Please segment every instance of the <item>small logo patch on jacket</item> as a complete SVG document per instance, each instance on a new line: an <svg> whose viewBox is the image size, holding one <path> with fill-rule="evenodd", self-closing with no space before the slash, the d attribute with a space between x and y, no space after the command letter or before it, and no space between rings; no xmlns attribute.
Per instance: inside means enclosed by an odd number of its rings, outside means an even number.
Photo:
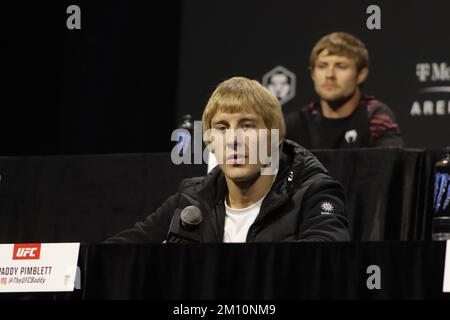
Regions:
<svg viewBox="0 0 450 320"><path fill-rule="evenodd" d="M321 211L322 209L321 214L330 214L334 212L334 205L330 202L326 201L322 201L320 205Z"/></svg>

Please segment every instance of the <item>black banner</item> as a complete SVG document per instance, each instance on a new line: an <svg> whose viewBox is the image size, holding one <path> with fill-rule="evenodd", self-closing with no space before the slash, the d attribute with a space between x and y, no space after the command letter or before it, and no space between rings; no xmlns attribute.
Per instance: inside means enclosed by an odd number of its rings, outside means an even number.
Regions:
<svg viewBox="0 0 450 320"><path fill-rule="evenodd" d="M314 45L322 36L335 31L345 31L353 34L362 40L368 48L370 74L363 87L363 92L376 97L387 104L395 113L407 147L415 147L439 149L450 142L450 39L448 33L448 17L450 2L438 0L376 1L380 29L373 29L374 17L373 1L348 0L344 1L267 1L249 0L213 1L201 0L197 1L185 1L182 12L181 45L181 58L179 84L178 117L189 112L199 120L209 94L219 82L232 76L240 75L259 80L267 86L273 85L274 77L281 74L286 84L285 90L279 88L278 94L285 112L299 107L316 98L308 69L310 53Z"/></svg>

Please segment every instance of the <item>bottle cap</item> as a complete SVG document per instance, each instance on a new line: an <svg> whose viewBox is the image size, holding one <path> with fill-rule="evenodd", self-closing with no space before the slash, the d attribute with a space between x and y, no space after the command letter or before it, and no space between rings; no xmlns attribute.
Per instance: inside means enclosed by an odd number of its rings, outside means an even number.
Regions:
<svg viewBox="0 0 450 320"><path fill-rule="evenodd" d="M188 130L192 130L193 128L192 116L189 114L187 114L182 117L183 122L181 123L180 128L183 128Z"/></svg>
<svg viewBox="0 0 450 320"><path fill-rule="evenodd" d="M450 145L448 145L444 147L443 152L444 155L449 154L450 154Z"/></svg>

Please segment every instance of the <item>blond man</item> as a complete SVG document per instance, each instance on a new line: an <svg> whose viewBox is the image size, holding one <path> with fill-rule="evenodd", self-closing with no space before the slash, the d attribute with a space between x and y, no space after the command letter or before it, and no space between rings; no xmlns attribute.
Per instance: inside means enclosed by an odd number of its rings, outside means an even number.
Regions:
<svg viewBox="0 0 450 320"><path fill-rule="evenodd" d="M287 137L310 149L358 148L363 147L403 147L403 141L393 111L385 104L371 96L363 94L361 88L369 73L369 57L367 49L362 41L350 34L342 32L336 32L325 36L316 43L310 55L310 68L315 90L319 97L320 101L312 102L304 107L290 112L286 115Z"/></svg>
<svg viewBox="0 0 450 320"><path fill-rule="evenodd" d="M342 186L327 174L326 170L312 154L298 144L285 139L285 125L280 103L269 91L256 81L241 77L233 77L219 84L209 99L203 114L204 141L217 158L219 165L206 176L187 179L182 182L178 192L166 200L164 204L143 221L111 238L106 242L263 242L286 241L345 241L350 239ZM183 212L194 213L197 223L183 219ZM268 150L269 158L264 161L260 153L253 155L255 145L257 151ZM265 171L271 165L273 170Z"/></svg>

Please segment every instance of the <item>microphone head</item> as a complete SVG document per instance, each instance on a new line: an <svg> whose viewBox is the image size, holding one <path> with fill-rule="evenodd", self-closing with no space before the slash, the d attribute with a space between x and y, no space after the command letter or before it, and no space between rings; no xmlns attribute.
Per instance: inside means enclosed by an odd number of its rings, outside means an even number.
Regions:
<svg viewBox="0 0 450 320"><path fill-rule="evenodd" d="M198 207L194 206L186 206L181 212L181 223L183 228L190 230L197 227L202 221L203 219L201 211Z"/></svg>

